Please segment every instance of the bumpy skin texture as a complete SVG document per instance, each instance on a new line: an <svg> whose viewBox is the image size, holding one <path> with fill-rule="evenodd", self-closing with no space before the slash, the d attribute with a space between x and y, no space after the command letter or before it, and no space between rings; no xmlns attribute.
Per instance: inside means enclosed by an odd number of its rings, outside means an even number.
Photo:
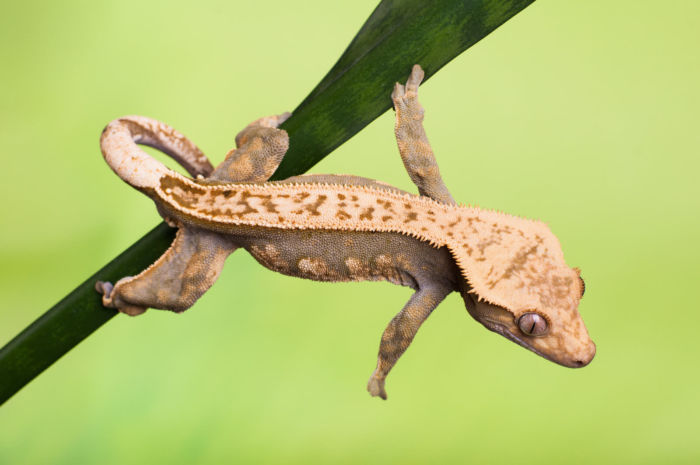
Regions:
<svg viewBox="0 0 700 465"><path fill-rule="evenodd" d="M277 128L290 114L262 118L248 125L236 138L236 147L215 170L192 142L165 124L139 116L119 118L106 127L101 140L102 153L110 166L122 179L154 200L159 212L179 232L168 252L138 276L121 278L116 284L97 282L105 305L135 316L150 308L186 311L215 282L229 253L244 247L261 265L283 274L321 281L384 280L415 289L412 298L387 326L381 340L377 365L368 383L368 392L386 399L384 384L389 371L411 343L422 323L449 293L459 291L470 314L488 328L556 363L571 367L586 366L596 352L577 309L584 289L578 270L567 267L558 241L545 224L496 212L456 205L443 181L422 125L423 112L416 95L424 73L416 64L405 86L397 84L392 94L396 116L395 132L401 158L420 195L413 195L379 182L354 176L318 175L297 176L280 182L268 182L289 147L287 133ZM189 179L170 170L138 148L136 142L156 147L180 162L196 180Z"/></svg>

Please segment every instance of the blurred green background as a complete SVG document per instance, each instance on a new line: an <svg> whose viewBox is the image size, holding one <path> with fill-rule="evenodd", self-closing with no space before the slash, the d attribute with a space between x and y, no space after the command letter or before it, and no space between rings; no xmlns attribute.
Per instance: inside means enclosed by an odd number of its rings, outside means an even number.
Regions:
<svg viewBox="0 0 700 465"><path fill-rule="evenodd" d="M569 265L581 267L588 288L580 309L599 351L591 366L578 371L559 367L485 330L468 316L458 295L452 295L433 314L388 380L388 402L370 398L365 389L384 327L410 296L410 289L375 283L324 284L290 278L266 271L241 250L232 256L215 287L184 315L152 311L138 318L116 317L0 408L0 464L246 463L699 463L698 285L700 253L699 113L700 101L700 3L693 1L538 1L441 70L421 89L427 130L449 188L460 201L547 221L562 243ZM8 340L160 220L151 202L119 180L104 163L97 148L100 131L111 118L138 113L165 121L190 136L216 163L222 159L238 130L256 117L293 109L331 67L377 3L373 1L154 2L122 1L5 2L0 20L0 155L3 166L0 211L0 345ZM388 112L314 168L313 172L350 173L380 179L414 192L394 145L392 116Z"/></svg>

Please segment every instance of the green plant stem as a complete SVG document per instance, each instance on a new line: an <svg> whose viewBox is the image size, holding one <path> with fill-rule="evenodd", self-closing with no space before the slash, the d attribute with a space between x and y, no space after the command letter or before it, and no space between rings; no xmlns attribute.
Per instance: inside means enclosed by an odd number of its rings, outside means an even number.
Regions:
<svg viewBox="0 0 700 465"><path fill-rule="evenodd" d="M272 179L281 179L304 172L391 107L390 94L395 82L405 80L413 64L420 63L428 78L453 58L485 36L535 0L527 0L382 0L336 64L282 126L290 135L290 149ZM100 297L94 289L95 280L115 281L122 277L139 273L165 251L174 237L174 230L160 224L120 255L89 278L24 330L0 350L0 405L81 341L117 314L114 310L102 307Z"/></svg>

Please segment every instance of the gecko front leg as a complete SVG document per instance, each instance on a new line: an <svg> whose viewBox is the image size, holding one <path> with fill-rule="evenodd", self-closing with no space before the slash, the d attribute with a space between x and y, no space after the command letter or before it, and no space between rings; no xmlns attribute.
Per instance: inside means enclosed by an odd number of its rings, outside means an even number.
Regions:
<svg viewBox="0 0 700 465"><path fill-rule="evenodd" d="M380 346L377 365L368 382L367 389L372 396L378 396L386 400L387 396L384 386L386 377L392 368L411 343L421 325L439 304L453 289L445 284L430 282L421 285L404 307L391 321L383 333Z"/></svg>
<svg viewBox="0 0 700 465"><path fill-rule="evenodd" d="M418 100L418 88L424 76L422 68L418 65L414 65L405 87L397 82L391 96L396 114L395 135L402 160L411 179L418 188L420 195L429 197L437 201L449 204L456 204L443 181L436 161L422 124L424 111Z"/></svg>

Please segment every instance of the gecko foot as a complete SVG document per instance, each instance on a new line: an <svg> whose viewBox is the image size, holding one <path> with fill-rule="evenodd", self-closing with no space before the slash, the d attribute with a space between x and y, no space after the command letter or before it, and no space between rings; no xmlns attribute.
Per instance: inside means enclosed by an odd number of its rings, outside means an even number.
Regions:
<svg viewBox="0 0 700 465"><path fill-rule="evenodd" d="M258 119L249 124L235 136L236 147L240 148L247 142L249 138L262 136L262 134L269 134L269 131L263 130L260 132L262 128L271 128L275 129L291 116L291 112L286 112L279 115L266 116ZM227 159L233 155L236 149L232 149L226 156ZM274 133L283 133L286 138L286 133L279 131L271 131Z"/></svg>
<svg viewBox="0 0 700 465"><path fill-rule="evenodd" d="M111 308L116 308L117 310L130 316L136 316L145 312L148 308L132 305L127 305L117 306L113 299L114 285L109 282L96 281L95 288L97 292L102 294L102 303L104 307Z"/></svg>
<svg viewBox="0 0 700 465"><path fill-rule="evenodd" d="M417 64L413 66L411 73L408 78L405 86L404 86L397 82L391 95L394 106L396 111L409 109L410 108L415 110L418 114L422 115L423 109L418 102L417 98L418 92L418 88L424 77L424 72L420 66Z"/></svg>
<svg viewBox="0 0 700 465"><path fill-rule="evenodd" d="M373 396L378 396L386 401L387 395L385 388L385 379L377 376L375 371L370 378L367 385L367 389L369 393Z"/></svg>

